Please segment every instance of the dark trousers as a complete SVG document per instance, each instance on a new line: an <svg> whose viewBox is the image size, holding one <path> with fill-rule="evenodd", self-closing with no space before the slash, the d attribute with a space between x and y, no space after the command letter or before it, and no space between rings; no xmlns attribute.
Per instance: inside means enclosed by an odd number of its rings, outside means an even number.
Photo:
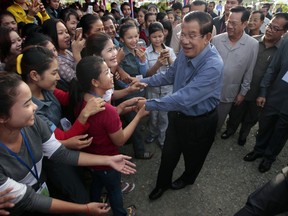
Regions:
<svg viewBox="0 0 288 216"><path fill-rule="evenodd" d="M158 173L156 187L165 188L169 188L172 181L173 172L180 158L181 154L184 156L185 170L181 177L186 183L193 184L197 177L214 140L216 131L218 116L216 111L214 111L207 115L199 117L191 117L175 112L169 112L168 115L169 124L166 133L166 137L162 154L160 167Z"/></svg>
<svg viewBox="0 0 288 216"><path fill-rule="evenodd" d="M280 113L278 113L273 107L265 107L261 116L259 120L259 128L258 133L256 139L256 144L253 150L258 153L263 154L264 157L269 160L274 161L283 148L288 138L288 115Z"/></svg>
<svg viewBox="0 0 288 216"><path fill-rule="evenodd" d="M245 101L245 100L238 106L233 105L229 113L229 118L227 122L227 129L228 133L234 134L241 123L241 128L239 134L239 138L244 139L246 139L249 134L251 129L258 121L261 109L261 107L257 106L256 101Z"/></svg>
<svg viewBox="0 0 288 216"><path fill-rule="evenodd" d="M123 200L121 188L121 175L118 171L111 169L113 170L96 170L92 171L92 178L91 191L90 189L91 195L91 200L95 202L100 202L101 192L102 194L103 187L105 187L108 193L109 200L111 207L114 216L123 216L128 215L126 211L123 207Z"/></svg>
<svg viewBox="0 0 288 216"><path fill-rule="evenodd" d="M237 212L234 216L273 216L288 211L288 167L287 167L282 170L282 173L278 174L275 178L254 192L249 196L246 204L241 210Z"/></svg>
<svg viewBox="0 0 288 216"><path fill-rule="evenodd" d="M69 165L57 163L50 160L44 157L43 164L43 169L47 176L47 184L49 191L51 197L56 198L74 203L85 204L89 202L89 195L84 185L83 180L78 174L77 169L79 167L74 167ZM83 216L86 214L78 214L66 214L72 216Z"/></svg>
<svg viewBox="0 0 288 216"><path fill-rule="evenodd" d="M132 141L134 153L136 156L144 154L145 150L144 140L143 137L141 129L141 123L139 123L136 127L133 133L130 138L131 143ZM133 120L136 115L136 112L131 112L129 113L128 113L123 116L122 117L126 123L127 125Z"/></svg>

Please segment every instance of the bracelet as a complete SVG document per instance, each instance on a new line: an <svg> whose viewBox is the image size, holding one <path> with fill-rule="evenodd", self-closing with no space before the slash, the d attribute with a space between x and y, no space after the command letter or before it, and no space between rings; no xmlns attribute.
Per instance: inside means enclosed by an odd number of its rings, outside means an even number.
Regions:
<svg viewBox="0 0 288 216"><path fill-rule="evenodd" d="M87 211L86 215L88 216L92 215L90 213L90 211L87 203L86 205Z"/></svg>

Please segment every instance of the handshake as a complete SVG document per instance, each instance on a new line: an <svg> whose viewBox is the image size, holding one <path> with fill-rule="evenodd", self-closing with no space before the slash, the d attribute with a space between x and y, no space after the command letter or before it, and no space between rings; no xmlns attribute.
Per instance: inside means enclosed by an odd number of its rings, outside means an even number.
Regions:
<svg viewBox="0 0 288 216"><path fill-rule="evenodd" d="M135 97L130 99L129 99L123 102L117 106L117 110L119 115L122 115L132 111L137 112L137 116L138 116L141 118L149 114L149 113L145 108L146 98L142 97Z"/></svg>

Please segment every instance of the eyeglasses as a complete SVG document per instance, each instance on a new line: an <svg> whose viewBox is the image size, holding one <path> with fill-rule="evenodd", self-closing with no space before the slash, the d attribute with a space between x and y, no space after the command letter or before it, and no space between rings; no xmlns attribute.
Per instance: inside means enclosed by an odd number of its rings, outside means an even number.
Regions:
<svg viewBox="0 0 288 216"><path fill-rule="evenodd" d="M228 24L232 26L232 27L236 27L239 23L239 21L229 21L229 20L225 22L225 25L228 26Z"/></svg>
<svg viewBox="0 0 288 216"><path fill-rule="evenodd" d="M267 28L271 28L269 29L273 32L283 31L285 29L280 29L277 27L270 24L265 27Z"/></svg>
<svg viewBox="0 0 288 216"><path fill-rule="evenodd" d="M180 33L180 40L185 38L189 40L194 40L198 38L205 36L203 35L185 35L182 33Z"/></svg>

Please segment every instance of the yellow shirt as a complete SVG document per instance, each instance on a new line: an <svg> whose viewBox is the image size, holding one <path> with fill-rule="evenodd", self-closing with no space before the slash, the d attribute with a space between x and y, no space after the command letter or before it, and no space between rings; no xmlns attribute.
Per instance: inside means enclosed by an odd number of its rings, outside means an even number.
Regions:
<svg viewBox="0 0 288 216"><path fill-rule="evenodd" d="M23 8L18 4L15 1L14 4L7 8L7 11L11 12L14 16L16 20L17 24L18 23L22 22L26 24L29 23L34 23L35 17L34 17L27 15ZM43 22L49 19L51 19L50 18L46 11L42 14L39 12L35 15L38 16L41 21L41 24L43 24ZM27 5L30 5L30 3L26 2Z"/></svg>

